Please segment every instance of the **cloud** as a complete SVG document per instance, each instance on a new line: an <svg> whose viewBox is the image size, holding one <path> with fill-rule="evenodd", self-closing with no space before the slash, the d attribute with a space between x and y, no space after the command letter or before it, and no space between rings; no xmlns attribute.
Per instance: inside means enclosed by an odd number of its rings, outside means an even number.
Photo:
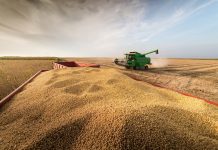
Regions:
<svg viewBox="0 0 218 150"><path fill-rule="evenodd" d="M129 0L46 0L0 0L0 46L1 44L0 55L9 55L16 50L18 55L21 51L25 55L25 48L28 53L26 54L41 55L82 55L112 55L118 53L117 51L123 48L129 47L133 47L138 43L142 43L147 42L163 31L168 29L197 11L209 5L215 1L183 1L179 0L177 1ZM8 43L14 44L14 46L7 46Z"/></svg>

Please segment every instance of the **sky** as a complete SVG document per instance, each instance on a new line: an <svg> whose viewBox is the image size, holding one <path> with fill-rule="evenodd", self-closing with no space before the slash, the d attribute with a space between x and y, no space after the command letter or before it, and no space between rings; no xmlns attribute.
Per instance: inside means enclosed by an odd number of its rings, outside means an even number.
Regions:
<svg viewBox="0 0 218 150"><path fill-rule="evenodd" d="M133 51L144 52L155 49L159 49L159 55L155 57L174 58L218 58L218 0L0 0L0 56L47 56L70 57L121 57L125 52Z"/></svg>

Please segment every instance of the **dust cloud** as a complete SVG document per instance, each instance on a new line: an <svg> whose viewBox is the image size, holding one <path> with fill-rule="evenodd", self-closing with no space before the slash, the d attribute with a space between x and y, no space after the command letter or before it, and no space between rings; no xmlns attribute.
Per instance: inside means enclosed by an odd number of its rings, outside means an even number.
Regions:
<svg viewBox="0 0 218 150"><path fill-rule="evenodd" d="M169 64L167 59L153 59L152 62L152 67L155 68L163 68L167 66L169 65L167 64Z"/></svg>

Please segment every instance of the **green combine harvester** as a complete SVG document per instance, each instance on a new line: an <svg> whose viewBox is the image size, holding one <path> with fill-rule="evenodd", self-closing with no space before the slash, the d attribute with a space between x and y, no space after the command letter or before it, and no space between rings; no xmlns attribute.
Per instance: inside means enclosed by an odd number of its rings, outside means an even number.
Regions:
<svg viewBox="0 0 218 150"><path fill-rule="evenodd" d="M114 63L120 66L123 66L128 69L141 70L148 69L148 65L151 65L151 61L150 57L145 56L152 53L154 53L158 54L158 50L159 49L148 52L144 54L143 54L136 52L130 52L126 54L124 55L126 55L124 59L125 60L120 60L116 58L114 61Z"/></svg>

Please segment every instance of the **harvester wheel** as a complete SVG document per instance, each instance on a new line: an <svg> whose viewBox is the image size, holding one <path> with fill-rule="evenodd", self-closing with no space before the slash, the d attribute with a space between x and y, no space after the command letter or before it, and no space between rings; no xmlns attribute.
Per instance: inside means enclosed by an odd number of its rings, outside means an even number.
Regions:
<svg viewBox="0 0 218 150"><path fill-rule="evenodd" d="M125 66L126 69L130 69L130 67L129 66Z"/></svg>
<svg viewBox="0 0 218 150"><path fill-rule="evenodd" d="M149 69L148 68L148 66L145 66L145 70Z"/></svg>

